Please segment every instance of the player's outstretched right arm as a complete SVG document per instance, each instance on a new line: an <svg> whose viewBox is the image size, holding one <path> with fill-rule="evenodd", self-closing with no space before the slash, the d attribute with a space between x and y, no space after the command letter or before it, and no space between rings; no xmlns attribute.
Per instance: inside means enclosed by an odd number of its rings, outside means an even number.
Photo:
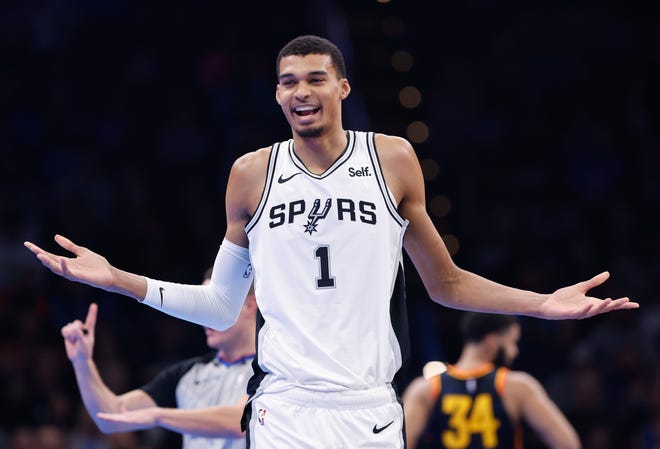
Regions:
<svg viewBox="0 0 660 449"><path fill-rule="evenodd" d="M253 280L247 237L244 228L259 202L264 186L269 153L269 149L265 148L240 157L232 166L226 192L227 226L225 236L217 254L210 283L206 286L182 284L159 281L118 269L109 263L106 258L60 235L55 235L55 241L63 248L72 253L74 258L51 253L30 242L25 242L25 246L52 272L67 279L131 297L151 307L178 318L222 331L231 326L236 321Z"/></svg>
<svg viewBox="0 0 660 449"><path fill-rule="evenodd" d="M151 307L178 318L218 330L225 330L236 321L252 281L251 266L247 248L240 247L225 239L220 247L214 265L211 279L209 285L190 285L156 280L123 271L114 267L102 256L84 247L74 244L71 240L58 235L55 240L64 248L73 253L76 257L68 257L52 254L29 242L24 243L37 257L41 262L53 272L67 279L131 297Z"/></svg>

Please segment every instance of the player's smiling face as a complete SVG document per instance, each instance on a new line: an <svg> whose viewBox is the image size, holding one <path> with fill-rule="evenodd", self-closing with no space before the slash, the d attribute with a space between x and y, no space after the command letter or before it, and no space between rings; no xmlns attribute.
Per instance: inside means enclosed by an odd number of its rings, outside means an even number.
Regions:
<svg viewBox="0 0 660 449"><path fill-rule="evenodd" d="M294 132L304 137L313 137L320 136L326 130L334 126L341 125L341 103L351 90L346 78L338 78L330 56L317 54L311 54L304 56L288 56L281 59L279 69L279 78L276 93L276 98Z"/></svg>

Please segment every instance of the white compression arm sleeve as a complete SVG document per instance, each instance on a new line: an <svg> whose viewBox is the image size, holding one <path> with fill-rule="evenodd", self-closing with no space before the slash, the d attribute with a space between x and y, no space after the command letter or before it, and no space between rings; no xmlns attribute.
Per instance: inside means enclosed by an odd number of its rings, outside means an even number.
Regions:
<svg viewBox="0 0 660 449"><path fill-rule="evenodd" d="M224 330L234 324L239 315L253 279L252 269L249 254L249 250L232 243L225 239L221 245L214 263L211 280L208 285L191 285L160 281L147 278L147 292L143 303L153 308L175 317L218 330Z"/></svg>

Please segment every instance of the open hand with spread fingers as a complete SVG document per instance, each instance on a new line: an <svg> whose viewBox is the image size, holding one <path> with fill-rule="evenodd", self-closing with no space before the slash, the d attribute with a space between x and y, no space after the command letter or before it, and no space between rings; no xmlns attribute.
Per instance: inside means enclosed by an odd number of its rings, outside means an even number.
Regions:
<svg viewBox="0 0 660 449"><path fill-rule="evenodd" d="M55 235L55 241L64 249L74 254L75 257L67 257L54 254L46 251L34 244L26 241L24 244L41 262L45 266L53 272L67 279L107 290L113 285L113 268L104 257L84 247L77 245L67 238L60 235Z"/></svg>
<svg viewBox="0 0 660 449"><path fill-rule="evenodd" d="M117 431L130 431L151 429L157 426L157 419L160 407L149 407L128 411L123 406L119 413L100 412L96 415L98 419L112 424Z"/></svg>
<svg viewBox="0 0 660 449"><path fill-rule="evenodd" d="M600 285L608 279L610 274L606 271L597 275L586 281L579 282L573 285L558 289L553 293L542 303L540 317L547 319L582 319L609 312L616 310L635 309L639 307L639 303L630 301L629 297L624 297L616 299L609 298L601 299L586 295L589 290Z"/></svg>

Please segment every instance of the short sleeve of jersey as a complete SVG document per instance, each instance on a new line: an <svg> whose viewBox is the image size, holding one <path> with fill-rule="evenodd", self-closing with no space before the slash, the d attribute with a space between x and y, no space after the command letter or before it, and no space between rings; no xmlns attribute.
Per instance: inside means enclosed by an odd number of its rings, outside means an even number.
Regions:
<svg viewBox="0 0 660 449"><path fill-rule="evenodd" d="M154 401L160 407L177 408L176 393L176 388L181 378L197 363L206 363L215 357L215 351L202 356L190 358L174 364L166 368L159 373L149 382L139 388L146 392Z"/></svg>

